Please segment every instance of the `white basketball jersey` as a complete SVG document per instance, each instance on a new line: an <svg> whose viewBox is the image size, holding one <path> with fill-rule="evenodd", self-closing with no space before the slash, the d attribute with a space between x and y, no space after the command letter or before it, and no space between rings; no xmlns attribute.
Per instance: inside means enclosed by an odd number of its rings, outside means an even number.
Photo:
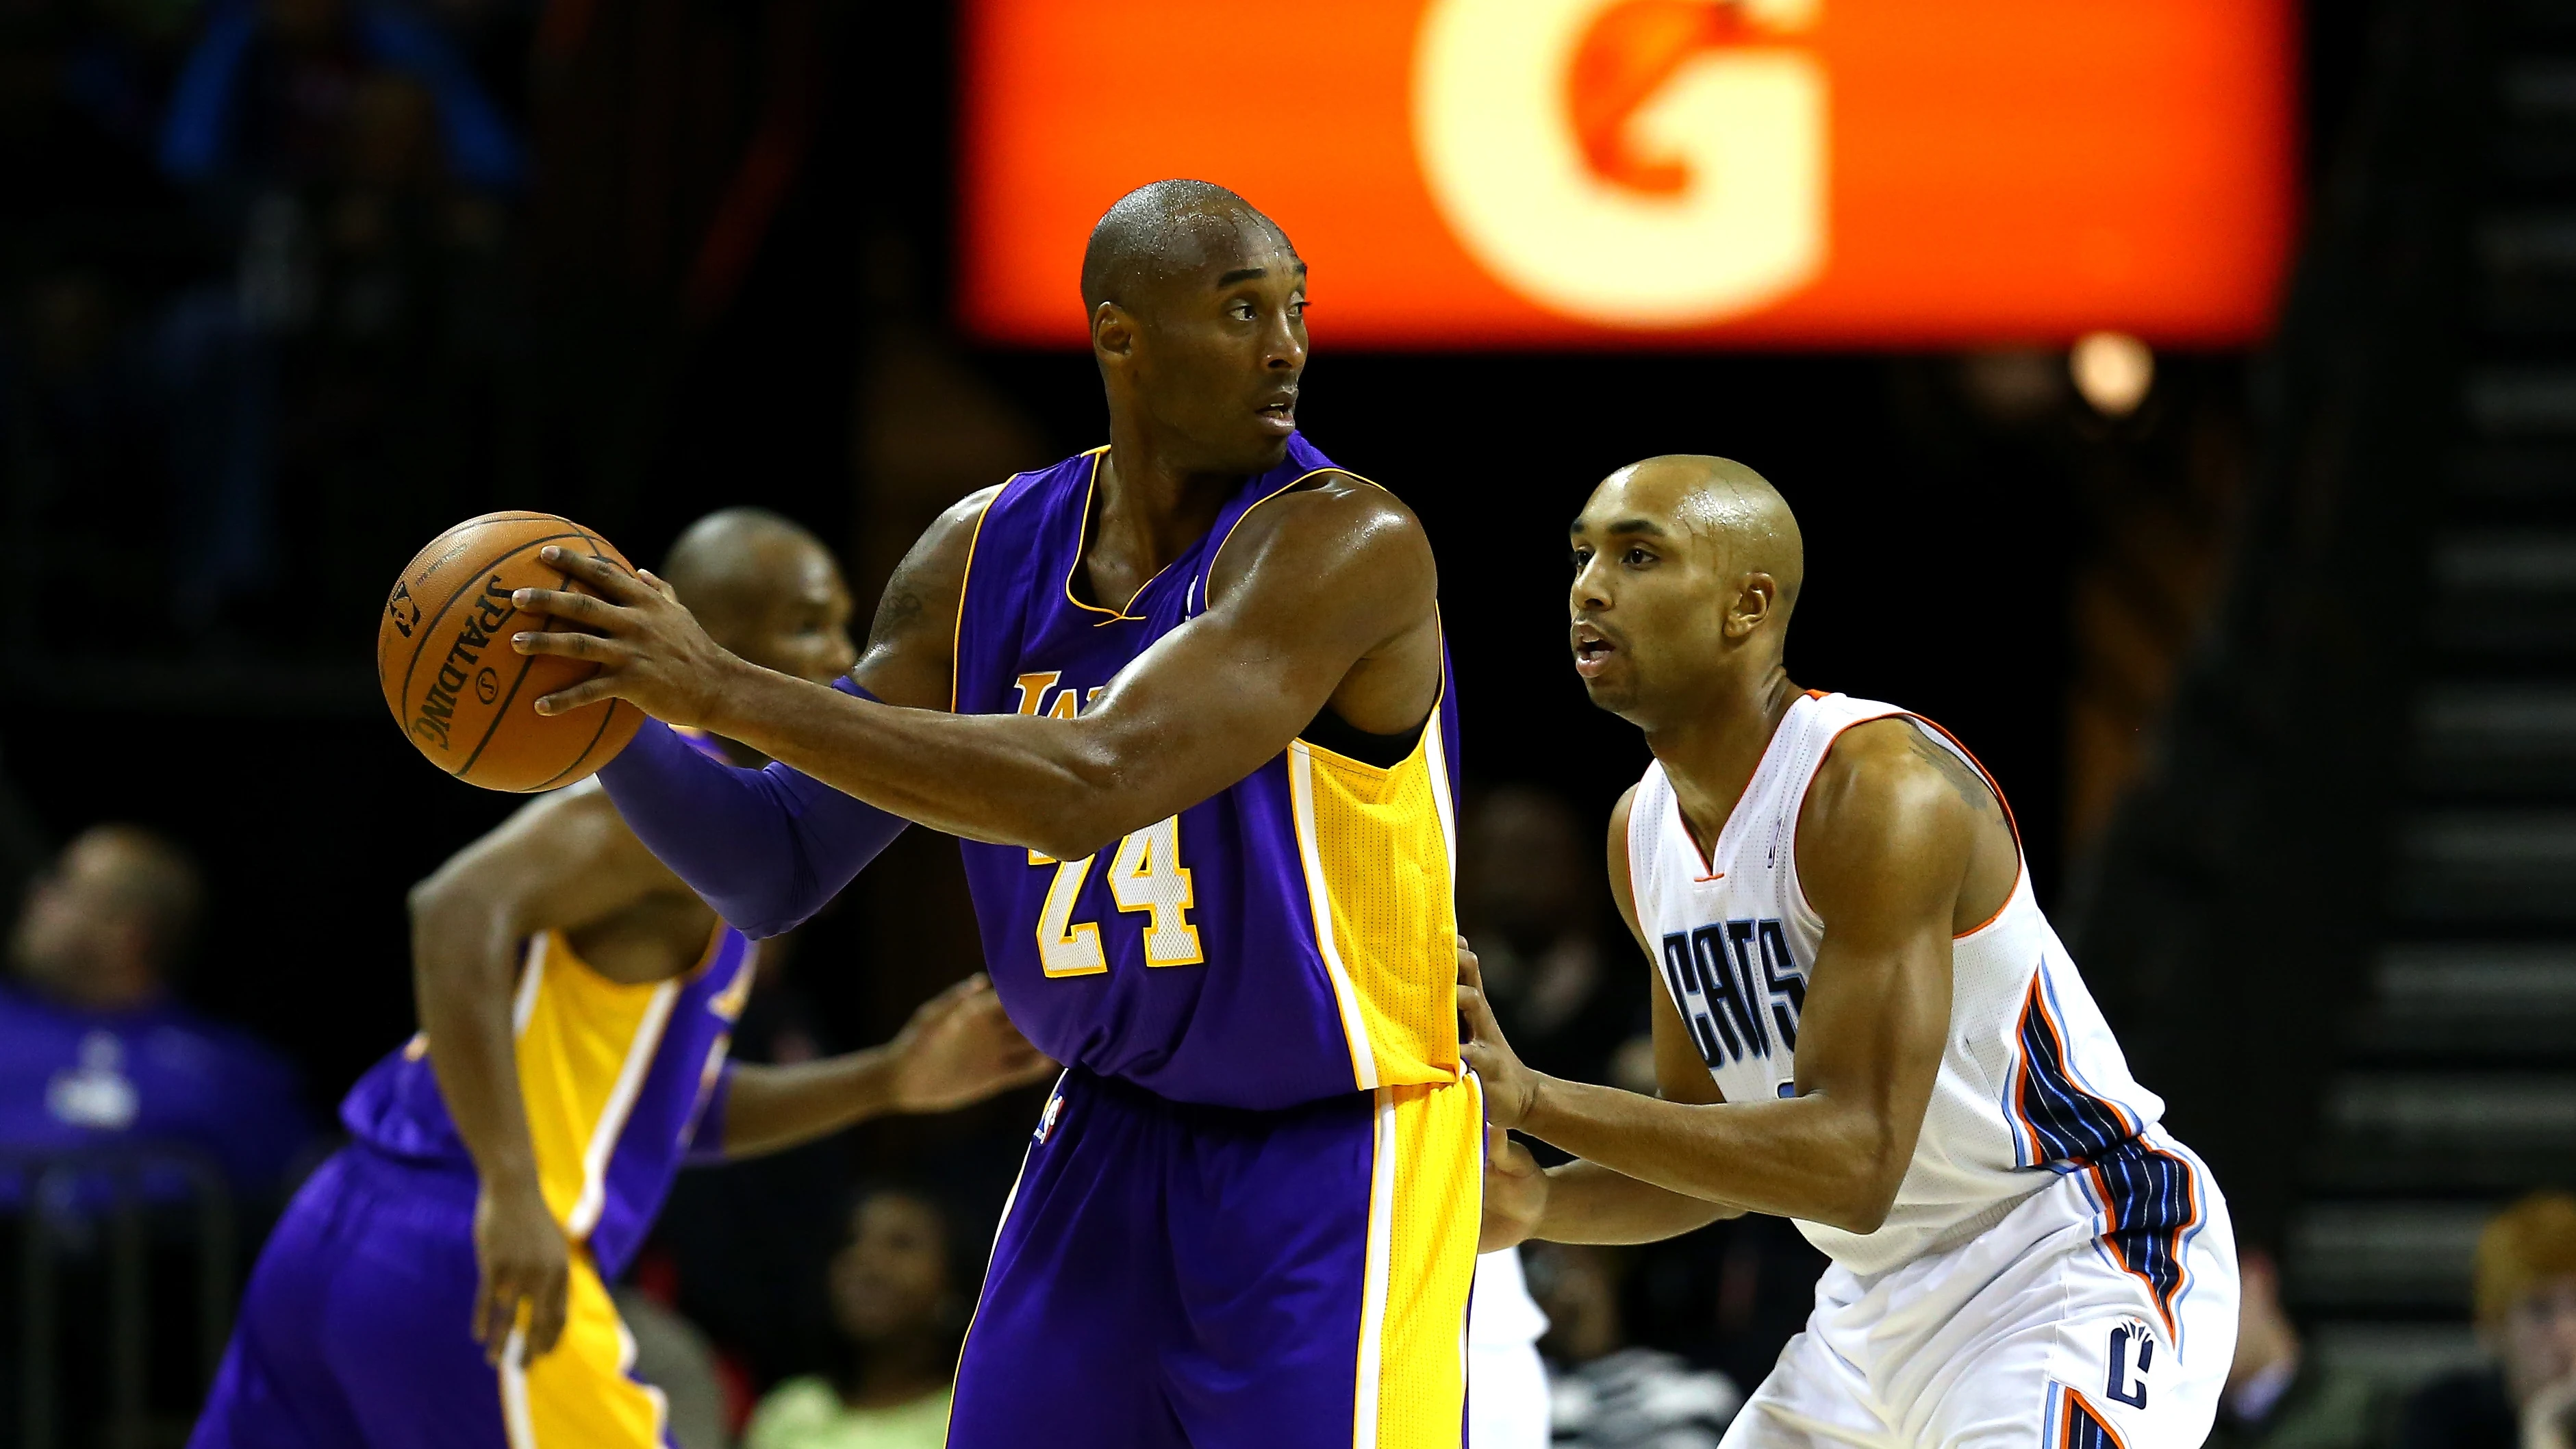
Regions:
<svg viewBox="0 0 2576 1449"><path fill-rule="evenodd" d="M2025 865L2000 912L1954 941L1952 1010L1942 1060L1913 1158L1884 1225L1866 1236L1803 1220L1797 1226L1815 1246L1856 1275L1871 1275L1972 1239L2063 1173L2085 1171L2112 1252L2165 1298L2180 1281L2179 1249L2198 1208L2186 1164L2141 1136L2161 1116L2162 1101L2138 1085L2069 956L2035 902ZM1794 852L1798 817L1812 778L1842 731L1875 718L1902 717L1983 774L1972 755L1937 726L1890 705L1813 692L1790 707L1707 858L1696 848L1660 763L1649 766L1632 799L1628 843L1635 908L1664 984L1724 1097L1734 1103L1793 1096L1800 1012L1825 928L1801 891Z"/></svg>

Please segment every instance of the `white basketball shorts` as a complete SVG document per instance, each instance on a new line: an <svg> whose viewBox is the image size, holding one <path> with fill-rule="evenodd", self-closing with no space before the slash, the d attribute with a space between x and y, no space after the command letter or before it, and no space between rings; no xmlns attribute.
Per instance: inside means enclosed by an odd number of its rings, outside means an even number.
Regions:
<svg viewBox="0 0 2576 1449"><path fill-rule="evenodd" d="M1813 1313L1726 1434L1721 1449L2199 1449L2211 1428L2235 1347L2238 1289L2234 1242L2225 1202L2199 1159L2154 1128L2144 1141L2160 1211L2140 1199L2141 1174L2111 1162L2065 1173L1967 1243L1863 1279L1835 1265L1820 1279Z"/></svg>

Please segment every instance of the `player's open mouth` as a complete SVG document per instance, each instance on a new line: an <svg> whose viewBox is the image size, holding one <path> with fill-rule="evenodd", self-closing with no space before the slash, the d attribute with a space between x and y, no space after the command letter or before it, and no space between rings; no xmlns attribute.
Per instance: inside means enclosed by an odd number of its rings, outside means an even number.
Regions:
<svg viewBox="0 0 2576 1449"><path fill-rule="evenodd" d="M1577 625L1570 632L1576 670L1585 678L1596 677L1605 665L1610 655L1616 652L1617 647L1589 626Z"/></svg>
<svg viewBox="0 0 2576 1449"><path fill-rule="evenodd" d="M1295 395L1292 393L1262 405L1257 411L1264 420L1281 431L1293 430L1295 423Z"/></svg>

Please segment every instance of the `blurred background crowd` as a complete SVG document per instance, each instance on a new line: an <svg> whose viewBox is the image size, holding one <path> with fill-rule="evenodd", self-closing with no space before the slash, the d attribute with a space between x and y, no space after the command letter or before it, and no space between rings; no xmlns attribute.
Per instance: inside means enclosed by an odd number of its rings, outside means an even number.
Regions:
<svg viewBox="0 0 2576 1449"><path fill-rule="evenodd" d="M2575 1400L2576 1125L2576 5L2562 0L2369 0L2300 16L2297 252L2264 335L2247 347L2170 347L2114 331L1947 349L1440 351L1336 347L1330 258L1316 257L1307 434L1417 507L1437 546L1466 731L1459 912L1514 1041L1543 1070L1649 1090L1647 984L1602 881L1601 821L1645 761L1634 732L1589 710L1562 659L1563 522L1601 473L1651 452L1719 451L1764 470L1807 522L1812 585L1788 662L1799 683L1903 702L1967 739L2012 794L2037 886L2145 1081L2228 1187L2248 1270L2239 1364L2216 1443L2315 1446L2533 1444ZM511 807L424 769L384 720L364 649L385 581L439 527L503 505L566 512L645 562L716 505L767 505L835 543L863 600L935 511L965 492L1100 441L1098 381L1080 351L989 342L956 322L961 9L827 0L0 0L0 901L15 903L0 1012L0 1445L177 1444L265 1224L334 1138L338 1094L413 1028L403 891ZM1026 1092L947 1118L890 1121L774 1158L687 1174L620 1299L684 1449L896 1449L939 1442L948 1371L1037 1099ZM1645 1250L1532 1247L1561 1444L1709 1445L1804 1316L1820 1260L1785 1222L1750 1218ZM877 1041L979 957L953 848L912 831L817 922L766 947L734 1051L786 1063Z"/></svg>

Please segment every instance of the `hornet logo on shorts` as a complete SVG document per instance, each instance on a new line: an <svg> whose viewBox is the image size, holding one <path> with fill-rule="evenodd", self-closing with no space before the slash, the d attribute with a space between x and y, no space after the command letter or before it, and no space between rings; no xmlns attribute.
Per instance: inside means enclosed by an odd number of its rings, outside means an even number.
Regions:
<svg viewBox="0 0 2576 1449"><path fill-rule="evenodd" d="M1827 84L1820 61L1794 41L1814 27L1821 0L1429 0L1414 54L1414 133L1423 168L1440 210L1467 250L1503 283L1536 304L1585 321L1639 327L1702 325L1757 310L1804 286L1821 272L1827 251Z"/></svg>

